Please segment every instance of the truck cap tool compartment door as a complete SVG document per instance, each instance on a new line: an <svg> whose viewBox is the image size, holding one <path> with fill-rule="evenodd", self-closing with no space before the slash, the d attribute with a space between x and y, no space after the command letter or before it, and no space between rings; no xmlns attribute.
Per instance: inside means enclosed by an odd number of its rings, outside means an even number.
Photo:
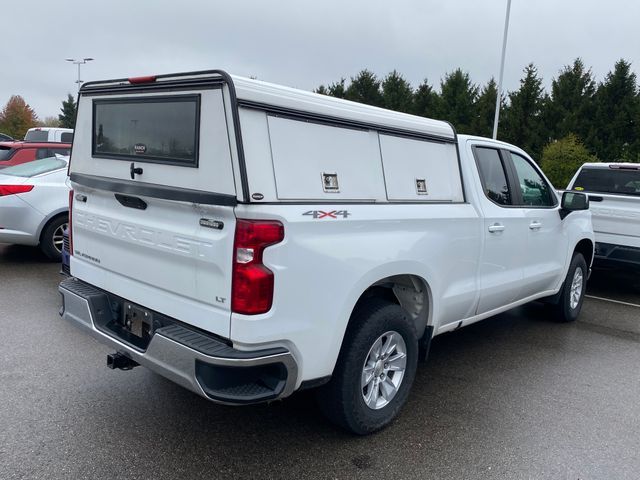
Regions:
<svg viewBox="0 0 640 480"><path fill-rule="evenodd" d="M201 87L177 86L159 91L138 86L134 89L120 85L98 89L84 88L80 99L70 169L70 178L75 192L72 213L72 274L87 282L145 307L224 336L228 336L230 319L231 263L235 222L233 210L237 200L222 82Z"/></svg>

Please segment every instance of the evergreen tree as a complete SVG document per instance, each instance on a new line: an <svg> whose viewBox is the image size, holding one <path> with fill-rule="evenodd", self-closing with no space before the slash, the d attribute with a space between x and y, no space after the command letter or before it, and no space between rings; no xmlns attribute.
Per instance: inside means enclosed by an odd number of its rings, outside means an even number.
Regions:
<svg viewBox="0 0 640 480"><path fill-rule="evenodd" d="M335 82L327 87L323 86L325 85L320 85L316 90L315 88L314 93L322 94L331 96L339 98L345 98L345 80L343 77L339 82Z"/></svg>
<svg viewBox="0 0 640 480"><path fill-rule="evenodd" d="M474 114L475 103L478 96L478 87L470 81L469 74L464 72L460 69L459 69L445 75L445 78L441 82L441 91L438 102L436 102L436 109L437 117L451 122L459 133L470 133Z"/></svg>
<svg viewBox="0 0 640 480"><path fill-rule="evenodd" d="M438 93L434 91L432 86L429 84L427 79L425 79L415 92L413 99L413 103L412 114L428 117L435 118L437 114L436 108L439 98Z"/></svg>
<svg viewBox="0 0 640 480"><path fill-rule="evenodd" d="M395 70L394 70L386 76L382 82L382 95L384 108L402 112L408 113L412 110L413 100L413 90L410 84Z"/></svg>
<svg viewBox="0 0 640 480"><path fill-rule="evenodd" d="M335 82L328 86L328 94L334 97L341 98L345 98L346 92L345 83L345 79L341 78L340 82Z"/></svg>
<svg viewBox="0 0 640 480"><path fill-rule="evenodd" d="M58 119L60 123L60 127L65 128L74 128L75 124L76 110L76 103L73 96L69 93L67 99L62 101L61 114L58 115Z"/></svg>
<svg viewBox="0 0 640 480"><path fill-rule="evenodd" d="M595 125L586 140L588 145L602 161L615 161L623 158L632 159L637 159L640 154L640 144L638 120L640 116L640 100L638 96L638 91L636 75L631 71L630 64L624 60L619 60L615 65L614 70L607 75L604 82L599 85L595 97Z"/></svg>
<svg viewBox="0 0 640 480"><path fill-rule="evenodd" d="M12 95L0 114L0 131L5 133L16 139L22 139L29 128L33 127L37 124L38 118L34 111L25 101L20 95Z"/></svg>
<svg viewBox="0 0 640 480"><path fill-rule="evenodd" d="M534 158L539 158L543 147L548 141L548 137L542 117L542 113L546 103L547 97L542 86L542 79L538 76L537 69L533 64L529 64L524 70L525 75L520 82L520 88L516 91L509 93L509 103L501 117L504 120L500 122L499 137L522 148Z"/></svg>
<svg viewBox="0 0 640 480"><path fill-rule="evenodd" d="M470 133L481 136L488 137L492 136L495 112L495 108L497 93L497 84L492 77L481 91L477 99L475 106L475 115L472 121L471 126ZM504 107L504 102L502 102L501 108Z"/></svg>
<svg viewBox="0 0 640 480"><path fill-rule="evenodd" d="M587 138L592 125L594 110L594 95L596 91L596 84L591 69L586 69L581 59L577 57L572 65L564 67L557 78L552 80L551 89L551 95L545 113L545 123L550 127L550 132L554 138L561 138L573 133L583 138Z"/></svg>
<svg viewBox="0 0 640 480"><path fill-rule="evenodd" d="M351 82L345 93L345 99L376 106L383 106L383 99L380 89L381 83L376 76L377 75L366 69L360 72L357 76L351 78Z"/></svg>

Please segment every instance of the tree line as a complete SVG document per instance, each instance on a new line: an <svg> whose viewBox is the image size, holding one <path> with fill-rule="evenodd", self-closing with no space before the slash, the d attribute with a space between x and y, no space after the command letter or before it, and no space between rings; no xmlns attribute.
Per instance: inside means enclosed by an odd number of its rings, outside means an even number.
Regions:
<svg viewBox="0 0 640 480"><path fill-rule="evenodd" d="M76 109L76 103L74 97L69 93L66 99L62 101L61 113L57 116L46 117L42 120L39 119L36 113L30 105L19 95L12 95L0 112L0 133L3 133L17 140L23 139L26 132L29 128L38 127L51 127L74 128Z"/></svg>
<svg viewBox="0 0 640 480"><path fill-rule="evenodd" d="M581 59L577 58L569 65L565 66L551 82L550 92L544 89L543 81L534 63L525 67L518 89L502 95L498 139L512 143L524 149L539 163L556 186L563 187L582 163L590 161L623 161L640 162L640 89L630 63L622 59L616 62L613 69L598 83L591 69L586 67ZM348 81L344 78L329 85L320 85L315 92L394 110L451 122L459 133L490 137L492 133L497 90L494 78L481 86L473 82L469 74L459 68L444 75L437 89L426 79L415 88L396 70L381 78L369 70L362 70ZM0 112L0 131L17 139L23 138L27 129L36 126L57 126L74 128L76 109L74 97L70 93L62 103L58 117L47 117L42 122L21 96L13 95Z"/></svg>
<svg viewBox="0 0 640 480"><path fill-rule="evenodd" d="M563 188L581 163L589 161L625 161L640 162L640 93L636 75L627 61L620 59L601 82L597 82L591 69L586 67L581 59L577 57L571 64L564 67L552 81L549 93L543 86L543 80L534 64L526 65L518 88L502 96L498 139L513 143L528 152L542 167L556 186ZM491 78L483 87L475 84L468 73L459 68L445 74L437 89L426 79L415 89L396 69L381 79L369 70L362 70L348 82L343 78L329 85L320 85L315 92L394 110L451 122L459 133L490 137L492 133L497 90L496 82Z"/></svg>

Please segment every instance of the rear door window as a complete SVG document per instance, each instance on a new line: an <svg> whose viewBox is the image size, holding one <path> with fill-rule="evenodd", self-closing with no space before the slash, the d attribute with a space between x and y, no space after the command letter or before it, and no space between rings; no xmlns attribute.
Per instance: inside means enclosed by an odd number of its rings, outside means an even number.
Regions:
<svg viewBox="0 0 640 480"><path fill-rule="evenodd" d="M183 95L179 96L152 96L133 98L105 99L93 100L93 141L92 152L94 157L120 159L194 167L198 167L198 137L200 117L200 95Z"/></svg>
<svg viewBox="0 0 640 480"><path fill-rule="evenodd" d="M627 169L617 168L583 168L573 185L573 190L622 195L640 196L640 169L631 168Z"/></svg>
<svg viewBox="0 0 640 480"><path fill-rule="evenodd" d="M475 154L485 194L492 201L500 205L512 205L511 194L507 180L505 169L498 150L491 148L475 147Z"/></svg>

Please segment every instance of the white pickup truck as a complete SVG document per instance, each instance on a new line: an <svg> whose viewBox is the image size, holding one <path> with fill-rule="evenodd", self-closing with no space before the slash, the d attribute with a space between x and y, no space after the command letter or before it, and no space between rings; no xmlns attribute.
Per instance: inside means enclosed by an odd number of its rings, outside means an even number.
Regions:
<svg viewBox="0 0 640 480"><path fill-rule="evenodd" d="M300 389L316 387L320 404L331 420L357 434L365 434L387 426L406 402L420 356L425 357L432 338L537 299L546 299L558 320L573 321L580 311L595 244L586 194L566 192L561 199L529 156L517 147L488 139L457 135L449 124L229 75L219 70L85 83L81 89L71 162L70 277L59 285L64 302L60 314L115 349L107 365L125 369L141 364L210 400L228 404L246 404L283 398Z"/></svg>
<svg viewBox="0 0 640 480"><path fill-rule="evenodd" d="M640 163L586 163L578 171L566 189L589 194L590 201L594 202L591 208L596 243L595 248L595 261L597 266L631 268L640 269Z"/></svg>
<svg viewBox="0 0 640 480"><path fill-rule="evenodd" d="M35 127L27 130L24 139L25 142L44 142L67 143L71 143L73 139L73 129L53 127Z"/></svg>

